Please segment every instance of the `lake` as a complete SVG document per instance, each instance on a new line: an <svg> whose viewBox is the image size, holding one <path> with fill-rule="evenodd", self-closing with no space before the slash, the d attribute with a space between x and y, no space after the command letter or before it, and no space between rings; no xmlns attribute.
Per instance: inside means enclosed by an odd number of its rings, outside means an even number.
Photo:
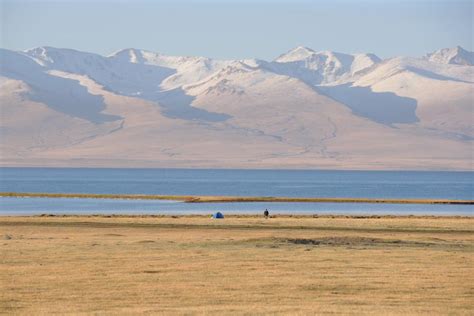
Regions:
<svg viewBox="0 0 474 316"><path fill-rule="evenodd" d="M429 172L407 171L335 171L303 170L232 170L210 169L114 169L92 168L0 168L0 192L11 192L84 193L189 195L275 196L289 197L342 197L411 199L416 198L441 199L473 199L474 172ZM169 201L118 200L102 199L0 198L0 215L26 215L46 213L66 214L209 214L217 210L229 213L242 213L251 214L260 213L267 207L274 213L311 214L375 214L470 215L474 212L472 205L414 205L392 204L338 203L213 203L193 204Z"/></svg>

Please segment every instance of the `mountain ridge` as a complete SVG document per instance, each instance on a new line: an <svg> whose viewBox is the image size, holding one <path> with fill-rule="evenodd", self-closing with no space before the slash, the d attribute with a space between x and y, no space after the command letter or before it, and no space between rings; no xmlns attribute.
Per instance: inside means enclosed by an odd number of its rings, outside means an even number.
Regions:
<svg viewBox="0 0 474 316"><path fill-rule="evenodd" d="M327 51L316 51L300 45L270 61L256 59L224 60L195 56L172 56L133 48L123 49L107 56L73 50L45 46L18 52L0 49L0 102L2 106L2 121L1 164L10 166L52 164L131 166L260 167L371 169L456 169L467 170L472 169L474 68L468 61L472 53L461 48L443 49L419 58L396 57L383 60L371 53L349 54Z"/></svg>

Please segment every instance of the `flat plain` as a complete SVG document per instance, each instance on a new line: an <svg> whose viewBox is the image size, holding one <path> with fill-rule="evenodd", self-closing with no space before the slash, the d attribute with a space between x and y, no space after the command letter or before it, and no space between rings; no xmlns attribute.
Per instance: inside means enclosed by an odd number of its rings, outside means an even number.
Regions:
<svg viewBox="0 0 474 316"><path fill-rule="evenodd" d="M7 314L43 314L58 313L81 314L308 314L439 314L472 315L474 308L474 217L419 217L277 216L269 219L253 216L229 216L222 220L199 216L168 217L152 216L67 216L9 217L0 217L0 311Z"/></svg>

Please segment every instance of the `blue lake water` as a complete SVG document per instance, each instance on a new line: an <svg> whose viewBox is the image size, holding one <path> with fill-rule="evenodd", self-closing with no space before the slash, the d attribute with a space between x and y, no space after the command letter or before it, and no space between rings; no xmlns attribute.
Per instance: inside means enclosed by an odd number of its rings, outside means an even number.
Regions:
<svg viewBox="0 0 474 316"><path fill-rule="evenodd" d="M176 215L199 214L205 214L209 215L216 211L220 211L226 214L262 214L265 208L269 209L272 214L341 214L366 215L473 215L473 207L469 205L460 205L392 204L350 203L233 203L188 203L172 201L146 200L96 199L68 198L0 198L0 215L28 215L51 214L171 214Z"/></svg>
<svg viewBox="0 0 474 316"><path fill-rule="evenodd" d="M282 196L293 197L354 197L377 198L400 198L473 199L474 172L350 171L281 170L149 169L101 169L45 168L0 168L0 191L7 192L92 193L196 195ZM94 199L11 198L0 198L0 215L25 215L46 213L60 214L209 214L217 210L229 213L260 213L267 207L274 213L313 214L393 214L474 215L472 205L429 205L334 203L213 203L193 204L169 201Z"/></svg>

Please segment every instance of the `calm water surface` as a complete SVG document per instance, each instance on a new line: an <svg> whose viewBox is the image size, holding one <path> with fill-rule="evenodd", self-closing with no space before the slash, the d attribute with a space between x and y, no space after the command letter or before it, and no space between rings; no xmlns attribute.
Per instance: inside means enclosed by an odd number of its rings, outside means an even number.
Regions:
<svg viewBox="0 0 474 316"><path fill-rule="evenodd" d="M290 197L341 197L396 198L473 199L474 172L433 172L351 171L270 170L161 169L85 169L63 168L0 168L0 191L19 192L144 194L189 195L285 196ZM96 199L0 198L0 214L80 213L85 214L95 213L172 214L205 214L217 210L233 213L259 213L267 207L275 212L311 214L315 213L366 214L410 214L469 215L473 213L472 206L458 205L417 205L337 203L224 203L194 204L166 201L153 201Z"/></svg>
<svg viewBox="0 0 474 316"><path fill-rule="evenodd" d="M57 168L0 168L0 191L27 192L84 193L203 195L275 196L302 197L356 197L379 198L428 198L473 199L474 172L414 172L358 171L271 170L155 169L79 169Z"/></svg>
<svg viewBox="0 0 474 316"><path fill-rule="evenodd" d="M389 214L396 215L473 215L472 205L461 205L383 204L357 203L188 203L172 201L146 200L95 199L69 198L0 198L0 215L28 215L51 214L172 214L176 215L195 214L211 214L216 211L220 211L226 214L262 214L264 209L268 208L272 214L318 214L385 215Z"/></svg>

